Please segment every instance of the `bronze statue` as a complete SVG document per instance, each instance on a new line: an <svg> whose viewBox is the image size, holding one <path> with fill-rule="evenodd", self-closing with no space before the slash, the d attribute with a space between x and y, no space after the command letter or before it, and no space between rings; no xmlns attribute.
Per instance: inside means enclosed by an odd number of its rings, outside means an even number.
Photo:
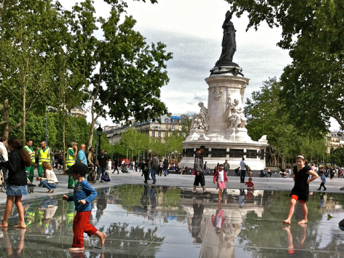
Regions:
<svg viewBox="0 0 344 258"><path fill-rule="evenodd" d="M221 55L217 63L216 62L216 66L222 66L229 65L232 63L234 54L236 50L235 29L233 24L230 20L232 16L232 14L228 11L227 11L225 20L222 27L223 29L222 51Z"/></svg>

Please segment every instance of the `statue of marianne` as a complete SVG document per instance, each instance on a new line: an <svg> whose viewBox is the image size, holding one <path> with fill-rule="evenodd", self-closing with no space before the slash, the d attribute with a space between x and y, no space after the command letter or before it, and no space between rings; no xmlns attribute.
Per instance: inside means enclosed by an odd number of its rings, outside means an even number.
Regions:
<svg viewBox="0 0 344 258"><path fill-rule="evenodd" d="M221 55L218 61L218 63L225 61L225 62L229 62L229 63L233 61L233 57L236 50L235 29L233 24L230 20L232 16L232 14L228 11L227 11L225 20L222 27L223 29L222 51Z"/></svg>

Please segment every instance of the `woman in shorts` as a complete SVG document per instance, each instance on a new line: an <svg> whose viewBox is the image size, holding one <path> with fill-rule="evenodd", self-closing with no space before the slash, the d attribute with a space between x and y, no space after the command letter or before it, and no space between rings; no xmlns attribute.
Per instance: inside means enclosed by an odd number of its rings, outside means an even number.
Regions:
<svg viewBox="0 0 344 258"><path fill-rule="evenodd" d="M9 171L8 177L7 196L6 205L3 219L0 224L0 228L8 228L8 221L12 208L14 202L16 206L19 214L20 223L13 228L27 228L24 219L24 211L21 200L23 195L28 195L27 186L27 180L26 176L25 167L29 167L33 165L32 164L29 154L24 150L20 140L17 136L8 140L8 149L10 152L9 160L6 162L1 162L0 166L8 169Z"/></svg>
<svg viewBox="0 0 344 258"><path fill-rule="evenodd" d="M304 224L308 222L307 220L308 210L306 204L308 200L309 192L309 183L315 180L319 176L307 165L305 165L305 158L303 154L299 154L296 158L296 164L297 166L293 168L292 176L294 180L294 186L291 192L290 196L291 196L288 218L281 223L286 224L291 224L291 219L293 215L296 202L299 200L302 210L303 215L303 219L298 224ZM309 180L309 176L312 176Z"/></svg>

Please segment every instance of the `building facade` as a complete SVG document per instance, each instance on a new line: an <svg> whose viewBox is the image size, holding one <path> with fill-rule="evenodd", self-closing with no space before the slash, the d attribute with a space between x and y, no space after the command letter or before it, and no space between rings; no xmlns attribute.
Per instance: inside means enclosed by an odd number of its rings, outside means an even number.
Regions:
<svg viewBox="0 0 344 258"><path fill-rule="evenodd" d="M159 118L160 122L157 120L154 121L150 119L150 120L143 122L133 122L131 126L135 128L139 132L147 134L153 138L158 138L163 141L164 137L172 136L170 135L175 134L180 136L182 133L182 120L180 116L173 116L169 115L167 116L163 116ZM116 127L110 129L110 127L106 126L104 131L107 135L110 144L115 144L120 142L122 133L130 126L124 125L126 126L120 126L116 128Z"/></svg>
<svg viewBox="0 0 344 258"><path fill-rule="evenodd" d="M332 149L336 149L340 147L344 146L344 137L341 133L337 132L328 132L326 136L327 142L327 153L330 154L331 150Z"/></svg>

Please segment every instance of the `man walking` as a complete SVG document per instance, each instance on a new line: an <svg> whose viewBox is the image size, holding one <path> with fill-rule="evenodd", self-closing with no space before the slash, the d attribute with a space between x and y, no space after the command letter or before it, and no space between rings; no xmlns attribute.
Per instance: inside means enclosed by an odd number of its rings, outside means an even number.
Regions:
<svg viewBox="0 0 344 258"><path fill-rule="evenodd" d="M35 152L32 147L33 143L30 139L28 142L27 140L27 144L28 145L24 146L24 150L29 154L32 164L32 166L30 167L25 167L25 171L29 172L28 173L28 178L31 182L33 181L34 173L35 156Z"/></svg>
<svg viewBox="0 0 344 258"><path fill-rule="evenodd" d="M246 167L247 166L245 162L245 158L243 157L241 162L240 163L240 167L241 171L240 176L240 181L241 183L245 183Z"/></svg>
<svg viewBox="0 0 344 258"><path fill-rule="evenodd" d="M228 160L225 160L224 167L225 174L228 175L229 167Z"/></svg>
<svg viewBox="0 0 344 258"><path fill-rule="evenodd" d="M159 163L159 162L156 156L156 153L153 153L153 156L151 168L151 175L153 182L154 185L156 182L156 174L158 169Z"/></svg>
<svg viewBox="0 0 344 258"><path fill-rule="evenodd" d="M102 183L103 183L103 179L106 169L108 166L108 159L106 155L104 150L102 150L100 155L98 157L97 162L98 172L98 176L97 181L99 178L99 182Z"/></svg>
<svg viewBox="0 0 344 258"><path fill-rule="evenodd" d="M76 158L77 154L77 144L76 142L72 142L71 145L72 146L68 148L67 153L67 157L66 164L68 169L74 165L75 163ZM71 175L68 175L68 189L74 189L75 182L74 181Z"/></svg>
<svg viewBox="0 0 344 258"><path fill-rule="evenodd" d="M39 160L38 173L39 177L43 177L43 173L42 162L48 162L50 164L51 155L52 153L49 147L46 146L46 142L44 141L41 142L41 147L38 151L37 153L38 153ZM42 186L41 182L39 185L40 186Z"/></svg>
<svg viewBox="0 0 344 258"><path fill-rule="evenodd" d="M169 164L167 159L164 159L163 166L164 171L164 175L167 176L168 172L168 166Z"/></svg>
<svg viewBox="0 0 344 258"><path fill-rule="evenodd" d="M118 162L116 158L115 158L113 162L113 168L114 168L113 172L114 174L117 169L117 174L119 174L118 166Z"/></svg>
<svg viewBox="0 0 344 258"><path fill-rule="evenodd" d="M205 182L203 166L203 154L205 150L205 146L203 144L201 147L200 145L200 150L196 152L194 162L195 179L193 189L193 193L196 193L196 188L200 183L201 185L204 193L206 193Z"/></svg>

